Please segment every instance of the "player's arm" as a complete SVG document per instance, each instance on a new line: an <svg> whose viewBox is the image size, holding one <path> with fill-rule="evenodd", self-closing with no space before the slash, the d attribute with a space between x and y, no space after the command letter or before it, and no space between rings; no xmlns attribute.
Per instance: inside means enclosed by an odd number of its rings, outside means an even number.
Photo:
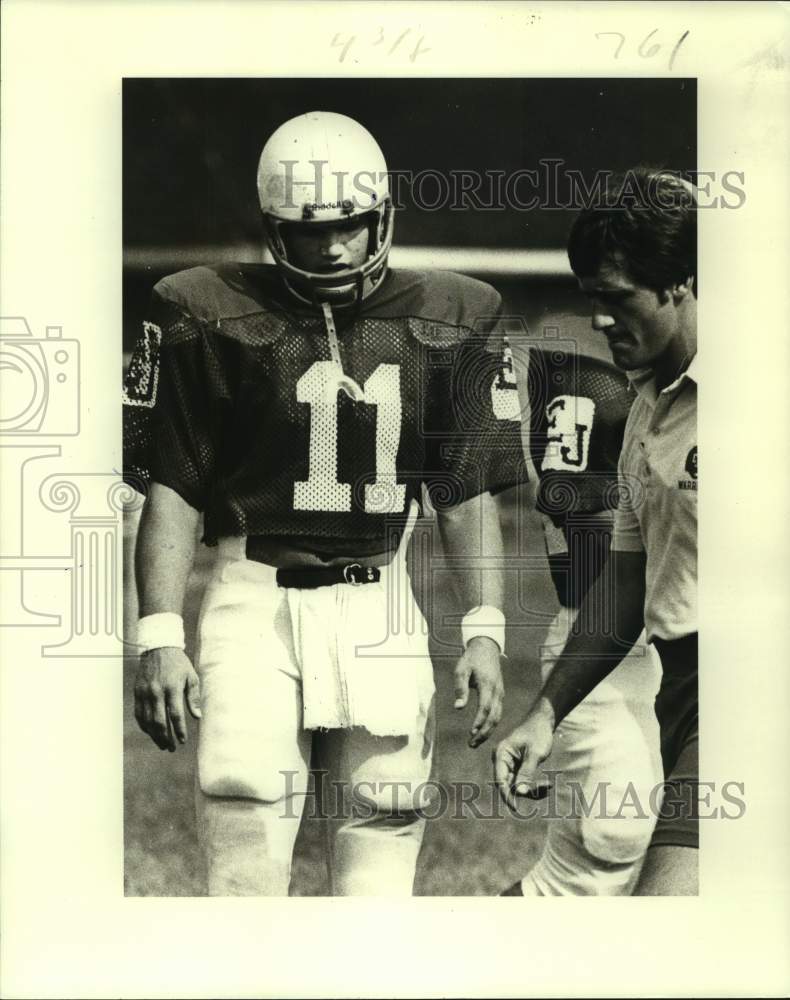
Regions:
<svg viewBox="0 0 790 1000"><path fill-rule="evenodd" d="M161 613L181 614L186 588L196 549L199 512L192 507L175 491L158 483L153 483L142 513L136 550L135 567L140 603L141 617Z"/></svg>
<svg viewBox="0 0 790 1000"><path fill-rule="evenodd" d="M139 725L161 749L173 750L187 738L186 709L198 718L198 676L184 652L182 606L195 551L198 519L214 476L217 430L215 387L208 374L219 369L215 357L208 363L204 353L209 350L204 331L190 314L170 300L167 279L155 288L150 309L151 320L143 324L146 335L156 334L159 349L135 369L137 384L126 388L132 405L149 412L137 457L152 485L140 523L136 560L140 613L137 641L142 651L135 687L135 715Z"/></svg>
<svg viewBox="0 0 790 1000"><path fill-rule="evenodd" d="M138 639L154 646L141 654L135 684L135 716L139 725L161 749L175 750L177 742L184 743L187 738L185 703L193 717L200 718L198 677L183 648L182 608L195 553L199 513L173 490L158 483L153 483L142 514L136 549L136 573L140 603L141 627Z"/></svg>
<svg viewBox="0 0 790 1000"><path fill-rule="evenodd" d="M538 766L551 752L556 727L601 681L611 673L633 646L644 626L645 572L646 557L643 551L613 551L610 555L612 567L606 567L589 590L580 610L576 628L523 723L501 742L494 751L495 779L501 794L511 807L515 808L517 794L538 795L546 783L535 780Z"/></svg>
<svg viewBox="0 0 790 1000"><path fill-rule="evenodd" d="M480 607L500 614L503 602L503 585L501 568L482 567L486 560L499 561L503 553L503 543L496 501L487 491L436 515L446 557L459 560L463 568L454 575L460 606L466 609ZM455 669L455 709L463 709L467 706L470 687L477 690L478 702L477 711L470 732L469 745L476 748L487 739L501 718L504 693L500 661L502 651L496 641L488 635L482 634L471 637ZM481 631L490 631L491 621L487 621L484 609L480 614ZM480 571L469 568L470 562L481 560Z"/></svg>
<svg viewBox="0 0 790 1000"><path fill-rule="evenodd" d="M471 332L457 345L451 368L440 366L431 392L434 438L434 476L428 484L432 496L454 497L457 502L434 503L446 554L472 564L478 559L502 561L503 548L498 507L493 495L522 480L525 475L521 435L521 415L513 359L501 322L501 297L489 286L479 285L465 303L466 315ZM478 571L467 569L455 576L465 614L462 629L466 646L455 672L455 708L462 709L467 705L470 687L478 691L477 711L470 732L469 746L477 747L487 739L502 715L503 689L500 659L504 649L503 581L501 569L487 568Z"/></svg>

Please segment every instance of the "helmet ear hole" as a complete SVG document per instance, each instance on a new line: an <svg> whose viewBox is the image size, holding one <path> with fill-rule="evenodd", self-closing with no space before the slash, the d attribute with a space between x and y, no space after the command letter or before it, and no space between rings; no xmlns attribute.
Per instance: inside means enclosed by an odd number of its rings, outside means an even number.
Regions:
<svg viewBox="0 0 790 1000"><path fill-rule="evenodd" d="M382 235L382 231L380 223L380 213L374 211L368 218L368 235L367 258L369 261L377 252L381 245Z"/></svg>
<svg viewBox="0 0 790 1000"><path fill-rule="evenodd" d="M279 227L277 222L270 217L264 214L263 216L264 236L275 259L279 256L287 259L287 254L284 242L279 232Z"/></svg>

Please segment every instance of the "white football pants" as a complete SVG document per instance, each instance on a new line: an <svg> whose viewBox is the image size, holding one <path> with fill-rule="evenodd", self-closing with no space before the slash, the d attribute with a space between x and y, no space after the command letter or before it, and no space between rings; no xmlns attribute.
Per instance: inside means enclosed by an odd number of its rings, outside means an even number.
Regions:
<svg viewBox="0 0 790 1000"><path fill-rule="evenodd" d="M312 749L326 774L322 816L328 814L328 864L333 895L410 895L424 830L424 787L430 776L434 734L433 679L425 622L415 602L401 552L382 572L381 582L356 586L343 584L304 591L277 587L274 568L244 558L243 542L223 543L201 609L196 662L201 681L201 708L196 795L199 837L206 861L209 895L288 895L292 854L304 805ZM306 689L326 694L324 671L331 668L341 695L349 678L356 678L358 717L373 690L378 697L377 722L385 724L389 697L402 714L404 703L414 705L409 732L377 737L361 726L314 731L303 726L307 713L321 706L303 704ZM303 683L318 658L318 688Z"/></svg>
<svg viewBox="0 0 790 1000"><path fill-rule="evenodd" d="M657 819L651 808L651 794L662 781L658 726L653 705L660 681L660 664L652 646L647 646L644 632L626 658L557 728L553 752L542 767L555 773L551 807L547 806L548 832L542 856L521 882L523 895L623 895L632 892ZM569 635L576 616L574 609L561 608L552 622L540 654L543 680L549 675Z"/></svg>

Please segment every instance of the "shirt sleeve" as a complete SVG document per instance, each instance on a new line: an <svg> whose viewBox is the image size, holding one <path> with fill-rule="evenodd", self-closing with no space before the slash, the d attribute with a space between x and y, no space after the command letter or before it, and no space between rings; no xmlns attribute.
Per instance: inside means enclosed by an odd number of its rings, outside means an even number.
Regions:
<svg viewBox="0 0 790 1000"><path fill-rule="evenodd" d="M217 403L217 379L211 377L212 367L217 368L206 333L202 326L180 308L160 297L155 290L142 333L135 347L124 385L124 479L143 493L152 481L168 486L196 510L204 510L215 475L220 412Z"/></svg>
<svg viewBox="0 0 790 1000"><path fill-rule="evenodd" d="M641 528L637 513L637 505L640 501L642 491L634 488L633 477L624 470L624 453L621 454L618 464L619 503L614 513L614 522L611 547L613 551L641 552L645 551Z"/></svg>
<svg viewBox="0 0 790 1000"><path fill-rule="evenodd" d="M425 481L433 505L439 510L452 507L484 492L497 493L528 478L522 443L520 402L512 351L497 314L481 321L454 349L446 364L439 365L432 382L432 403L428 454L430 462Z"/></svg>

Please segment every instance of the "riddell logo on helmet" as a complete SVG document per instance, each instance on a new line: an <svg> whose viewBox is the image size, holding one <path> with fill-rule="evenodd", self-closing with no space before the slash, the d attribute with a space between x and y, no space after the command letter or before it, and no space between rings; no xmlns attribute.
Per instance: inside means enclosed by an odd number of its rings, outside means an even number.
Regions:
<svg viewBox="0 0 790 1000"><path fill-rule="evenodd" d="M318 211L335 210L339 209L349 215L353 213L355 208L354 204L349 198L342 201L330 202L320 202L307 203L303 205L302 212L304 218L310 218Z"/></svg>

